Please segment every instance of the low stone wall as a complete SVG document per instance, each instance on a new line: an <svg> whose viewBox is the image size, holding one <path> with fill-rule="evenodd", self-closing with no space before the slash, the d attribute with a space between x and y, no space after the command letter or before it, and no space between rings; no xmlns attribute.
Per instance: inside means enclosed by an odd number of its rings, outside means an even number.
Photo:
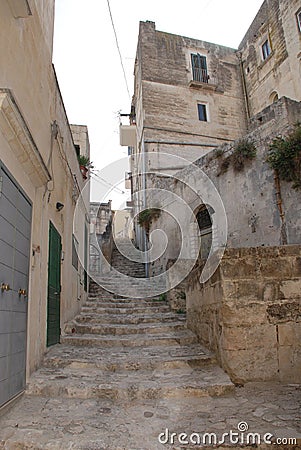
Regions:
<svg viewBox="0 0 301 450"><path fill-rule="evenodd" d="M291 245L279 247L266 247L239 249L226 249L222 262L216 272L210 280L201 286L198 280L202 269L197 269L193 272L186 295L187 315L188 327L196 333L203 344L215 352L221 365L228 373L234 382L241 383L248 381L273 380L288 382L301 382L301 246Z"/></svg>

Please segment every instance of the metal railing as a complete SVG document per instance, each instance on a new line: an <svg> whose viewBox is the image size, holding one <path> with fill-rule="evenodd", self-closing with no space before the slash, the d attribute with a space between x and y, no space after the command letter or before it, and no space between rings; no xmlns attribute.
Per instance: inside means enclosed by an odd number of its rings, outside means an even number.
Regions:
<svg viewBox="0 0 301 450"><path fill-rule="evenodd" d="M209 77L207 69L203 69L196 67L195 66L192 70L193 76L193 80L196 81L206 83L208 83L210 77Z"/></svg>

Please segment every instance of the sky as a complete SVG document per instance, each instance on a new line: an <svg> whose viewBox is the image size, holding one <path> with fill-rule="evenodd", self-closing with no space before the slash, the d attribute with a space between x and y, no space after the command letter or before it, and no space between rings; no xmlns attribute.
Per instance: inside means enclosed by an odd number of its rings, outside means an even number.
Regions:
<svg viewBox="0 0 301 450"><path fill-rule="evenodd" d="M53 60L69 121L73 124L82 124L88 126L91 151L91 159L96 169L101 170L114 161L127 156L127 148L119 146L119 112L129 114L134 85L133 74L139 27L139 21L155 21L157 30L185 36L235 48L236 49L264 0L243 1L239 0L188 0L184 2L172 0L109 0L110 6L126 76L126 84L116 43L107 0L56 0L54 47ZM109 195L117 205L123 186L120 185ZM100 200L92 197L92 201Z"/></svg>

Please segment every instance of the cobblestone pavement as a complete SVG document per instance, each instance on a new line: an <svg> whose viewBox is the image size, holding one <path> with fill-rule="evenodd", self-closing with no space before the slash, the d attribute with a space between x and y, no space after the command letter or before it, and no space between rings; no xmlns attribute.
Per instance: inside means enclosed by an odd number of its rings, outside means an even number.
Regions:
<svg viewBox="0 0 301 450"><path fill-rule="evenodd" d="M0 449L11 450L137 450L218 448L258 448L301 449L301 386L266 383L250 383L243 387L235 387L226 373L219 367L213 354L200 346L194 334L186 328L185 315L171 312L166 302L155 299L136 299L117 298L92 283L89 298L79 315L65 327L61 343L50 348L45 357L43 366L30 377L25 395L0 417ZM298 439L297 443L291 445L288 439ZM276 444L276 438L283 440L280 446ZM122 259L118 257L118 263L123 264ZM274 444L267 443L271 438Z"/></svg>
<svg viewBox="0 0 301 450"><path fill-rule="evenodd" d="M130 402L123 402L104 399L67 399L24 396L14 408L0 420L0 449L43 449L120 450L195 449L201 446L179 444L180 433L185 433L195 441L196 437L190 433L216 433L218 442L222 438L222 434L232 430L236 432L238 423L247 422L250 432L260 433L262 438L268 432L279 438L298 438L298 444L290 445L284 440L284 445L271 445L262 443L259 448L266 449L278 448L285 449L301 449L301 423L300 410L301 390L300 386L265 383L250 383L244 387L236 388L234 393L226 396L176 399L171 398L138 400ZM166 428L168 431L168 444L160 444L158 437L162 432L161 441L165 442L167 438ZM172 445L171 433L177 433ZM239 444L237 448L255 448ZM243 434L239 433L240 440ZM212 448L213 444L206 447Z"/></svg>

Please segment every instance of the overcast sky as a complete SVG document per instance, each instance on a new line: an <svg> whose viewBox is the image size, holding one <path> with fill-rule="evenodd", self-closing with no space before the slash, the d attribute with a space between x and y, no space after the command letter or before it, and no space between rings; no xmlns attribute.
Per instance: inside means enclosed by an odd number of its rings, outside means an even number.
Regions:
<svg viewBox="0 0 301 450"><path fill-rule="evenodd" d="M126 88L108 8L107 0L56 0L55 34L54 41L54 62L68 117L70 123L88 125L91 148L91 158L98 170L115 160L127 155L127 149L119 146L119 128L118 111L129 114L131 101ZM127 77L130 94L133 95L133 71L138 35L139 21L151 20L155 22L157 30L168 32L236 48L239 44L261 5L264 0L188 0L184 1L166 0L109 0Z"/></svg>

